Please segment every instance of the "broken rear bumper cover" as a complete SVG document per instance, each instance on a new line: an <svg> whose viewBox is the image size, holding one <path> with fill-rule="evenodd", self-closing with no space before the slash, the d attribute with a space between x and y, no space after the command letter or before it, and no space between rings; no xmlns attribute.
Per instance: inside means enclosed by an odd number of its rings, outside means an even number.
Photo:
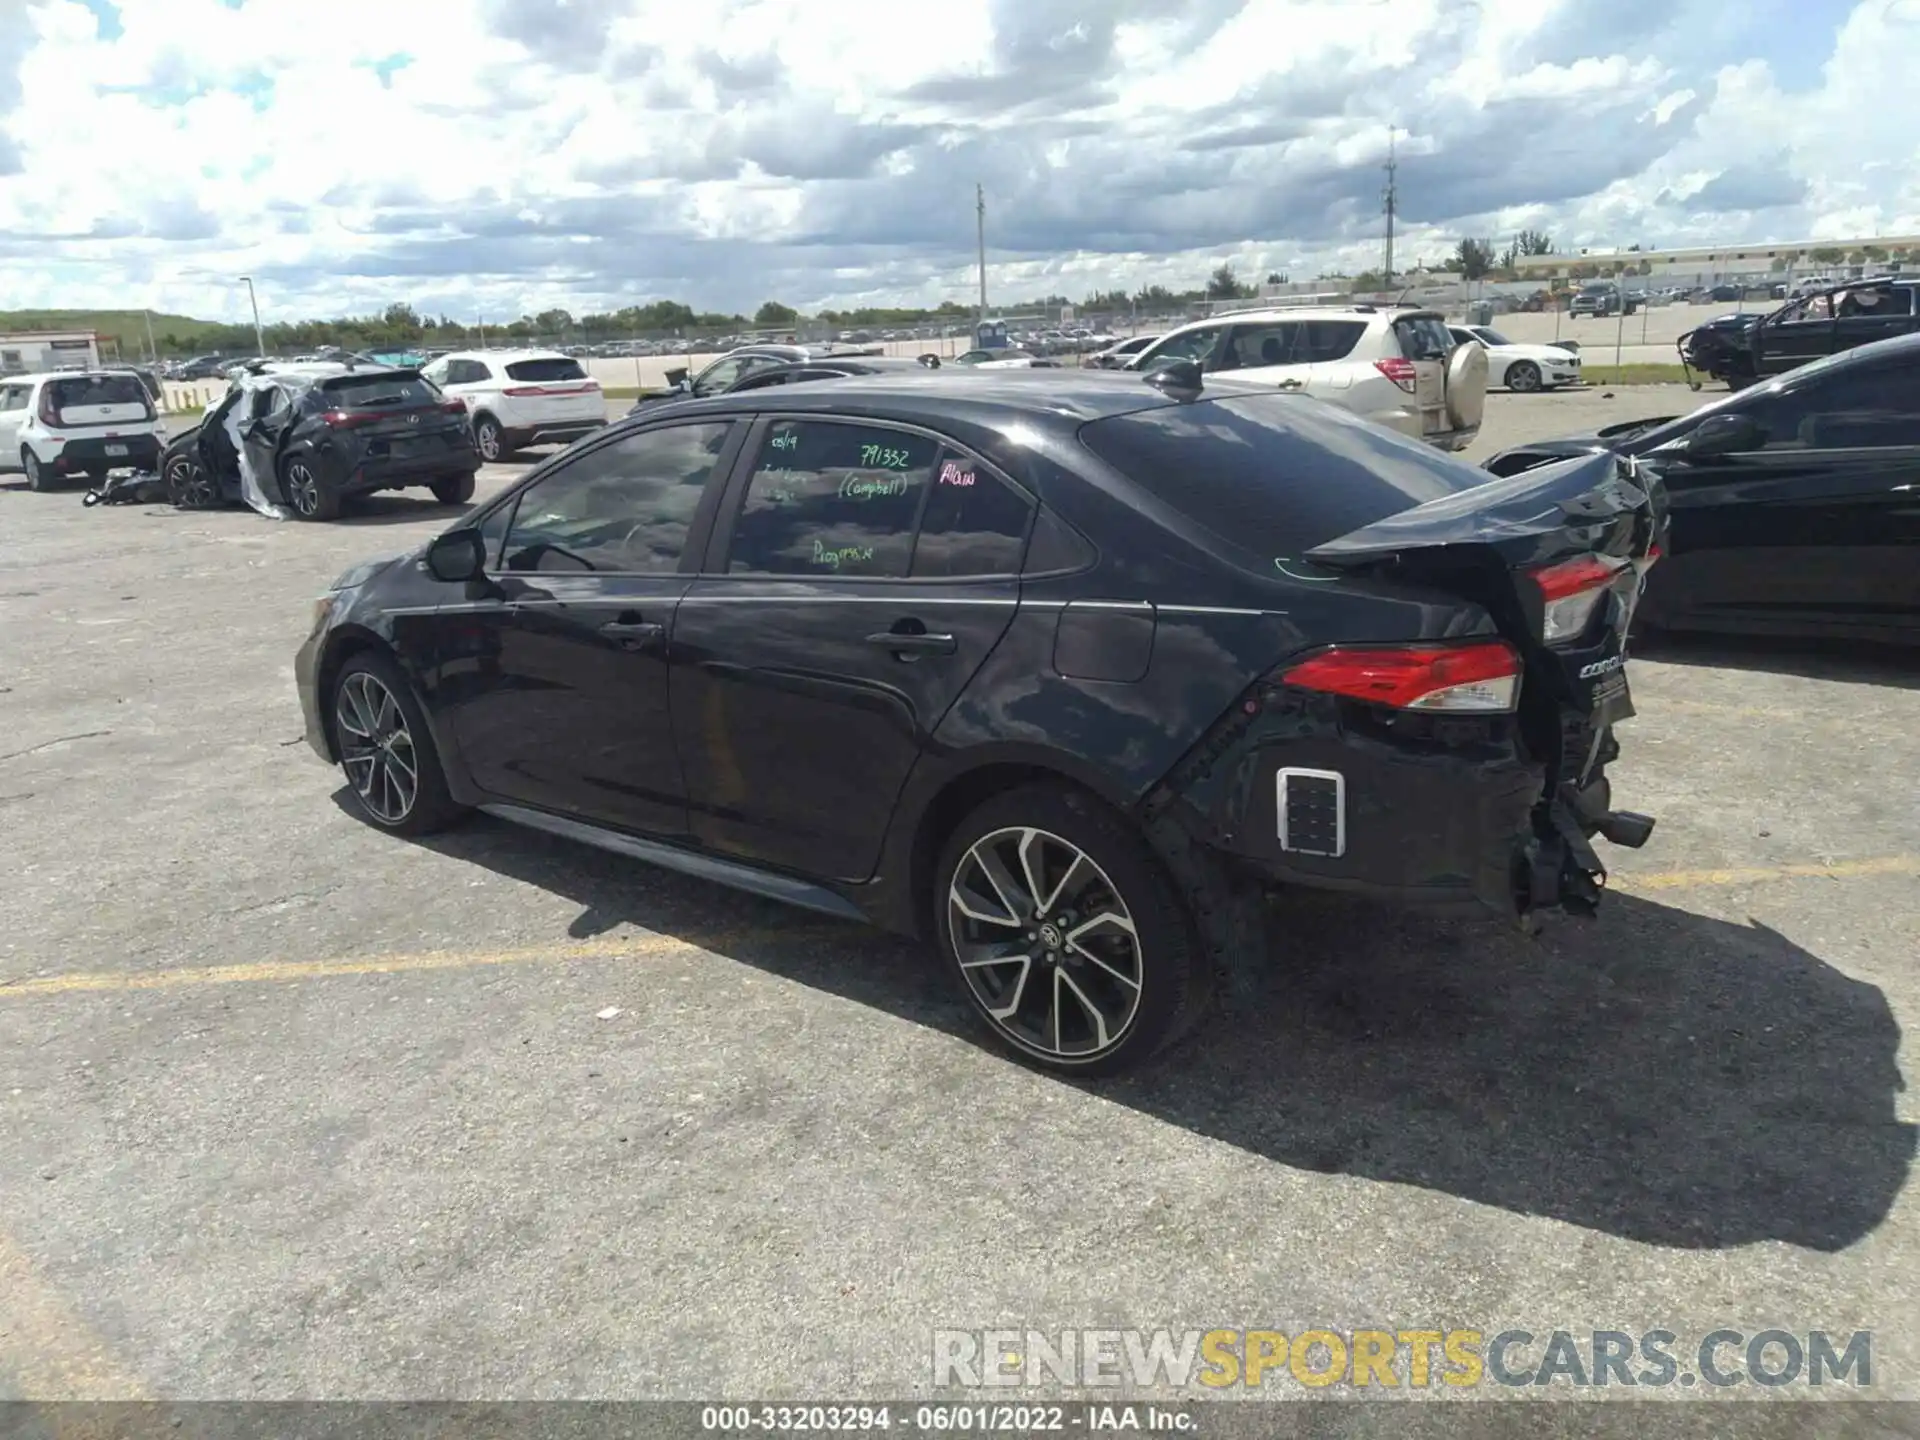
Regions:
<svg viewBox="0 0 1920 1440"><path fill-rule="evenodd" d="M1605 871L1590 842L1595 833L1632 846L1643 842L1652 822L1612 811L1604 773L1596 774L1583 791L1566 781L1549 793L1549 767L1526 754L1511 716L1433 720L1408 735L1381 735L1364 708L1337 699L1269 691L1257 715L1240 708L1162 786L1164 814L1202 847L1269 882L1346 892L1398 904L1514 917L1543 910L1591 914L1604 887Z"/></svg>

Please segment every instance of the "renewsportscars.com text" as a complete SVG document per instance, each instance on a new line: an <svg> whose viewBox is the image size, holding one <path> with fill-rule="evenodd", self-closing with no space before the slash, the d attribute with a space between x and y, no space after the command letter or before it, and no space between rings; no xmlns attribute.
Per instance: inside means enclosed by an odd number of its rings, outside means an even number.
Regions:
<svg viewBox="0 0 1920 1440"><path fill-rule="evenodd" d="M1713 1388L1845 1385L1861 1389L1873 1385L1872 1331L1796 1333L1774 1328L1715 1330L1692 1340L1665 1329L1532 1332L1524 1329L1401 1328L1297 1331L1218 1329L1206 1331L1071 1330L1048 1333L1013 1330L936 1330L933 1349L935 1387L1200 1388L1200 1392L1299 1385L1306 1388L1553 1387Z"/></svg>

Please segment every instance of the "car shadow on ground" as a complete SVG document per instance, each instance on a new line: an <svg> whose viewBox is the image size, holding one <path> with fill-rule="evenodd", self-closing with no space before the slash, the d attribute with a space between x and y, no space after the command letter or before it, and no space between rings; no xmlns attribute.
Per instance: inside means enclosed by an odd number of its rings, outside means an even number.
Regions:
<svg viewBox="0 0 1920 1440"><path fill-rule="evenodd" d="M1659 632L1634 635L1633 655L1660 663L1790 675L1811 679L1920 689L1920 647L1858 641L1783 640L1770 637L1714 636Z"/></svg>
<svg viewBox="0 0 1920 1440"><path fill-rule="evenodd" d="M1192 1038L1135 1075L1084 1089L1290 1167L1412 1185L1665 1247L1722 1248L1772 1240L1829 1252L1857 1243L1884 1219L1914 1160L1916 1128L1896 1120L1898 1029L1884 996L1763 926L1732 924L1615 893L1596 922L1561 922L1533 939L1497 923L1438 919L1322 895L1289 896L1274 908L1272 953L1246 988ZM926 948L483 818L419 844L565 897L582 907L568 934L583 939L629 924L682 939L757 968L940 1030L981 1039L970 1012Z"/></svg>
<svg viewBox="0 0 1920 1440"><path fill-rule="evenodd" d="M473 503L445 504L424 493L377 492L347 499L339 517L330 523L350 527L440 521L450 527L474 508Z"/></svg>

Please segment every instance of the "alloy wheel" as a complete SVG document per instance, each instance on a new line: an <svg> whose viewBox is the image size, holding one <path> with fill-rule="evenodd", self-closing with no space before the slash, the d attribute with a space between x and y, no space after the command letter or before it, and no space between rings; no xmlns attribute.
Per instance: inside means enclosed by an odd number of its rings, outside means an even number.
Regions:
<svg viewBox="0 0 1920 1440"><path fill-rule="evenodd" d="M1509 390L1518 393L1529 393L1539 390L1542 379L1540 370L1530 362L1518 361L1507 372L1506 381Z"/></svg>
<svg viewBox="0 0 1920 1440"><path fill-rule="evenodd" d="M497 461L500 457L501 449L501 433L497 425L489 420L483 420L476 428L476 445L483 459L489 462Z"/></svg>
<svg viewBox="0 0 1920 1440"><path fill-rule="evenodd" d="M385 825L404 823L414 806L419 790L419 761L405 715L393 694L378 677L364 670L355 670L341 683L336 700L336 728L343 770L369 814Z"/></svg>
<svg viewBox="0 0 1920 1440"><path fill-rule="evenodd" d="M297 513L305 517L313 517L320 507L319 484L313 470L305 461L296 459L288 464L285 471L285 489L288 500Z"/></svg>
<svg viewBox="0 0 1920 1440"><path fill-rule="evenodd" d="M169 467L167 475L168 488L176 503L186 508L197 509L210 508L215 498L216 486L212 474L183 455L175 459Z"/></svg>
<svg viewBox="0 0 1920 1440"><path fill-rule="evenodd" d="M967 985L992 1023L1018 1046L1046 1059L1088 1061L1113 1049L1127 1036L1137 1014L1144 977L1143 956L1131 911L1106 873L1085 851L1049 831L1023 826L998 829L980 838L962 855L949 884L948 919L953 948Z"/></svg>

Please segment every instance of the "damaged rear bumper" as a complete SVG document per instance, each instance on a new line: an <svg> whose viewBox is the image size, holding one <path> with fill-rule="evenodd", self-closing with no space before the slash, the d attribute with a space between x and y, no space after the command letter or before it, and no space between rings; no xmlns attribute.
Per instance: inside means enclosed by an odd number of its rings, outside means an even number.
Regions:
<svg viewBox="0 0 1920 1440"><path fill-rule="evenodd" d="M1515 918L1552 910L1591 915L1605 886L1606 871L1591 843L1596 835L1632 847L1645 842L1653 821L1613 809L1604 767L1617 753L1609 722L1632 712L1622 688L1622 706L1595 725L1570 719L1568 740L1585 750L1584 783L1554 780L1551 766L1527 752L1514 716L1381 718L1369 708L1331 697L1267 693L1256 711L1239 708L1162 786L1163 813L1203 849L1268 882L1346 892L1393 904Z"/></svg>

